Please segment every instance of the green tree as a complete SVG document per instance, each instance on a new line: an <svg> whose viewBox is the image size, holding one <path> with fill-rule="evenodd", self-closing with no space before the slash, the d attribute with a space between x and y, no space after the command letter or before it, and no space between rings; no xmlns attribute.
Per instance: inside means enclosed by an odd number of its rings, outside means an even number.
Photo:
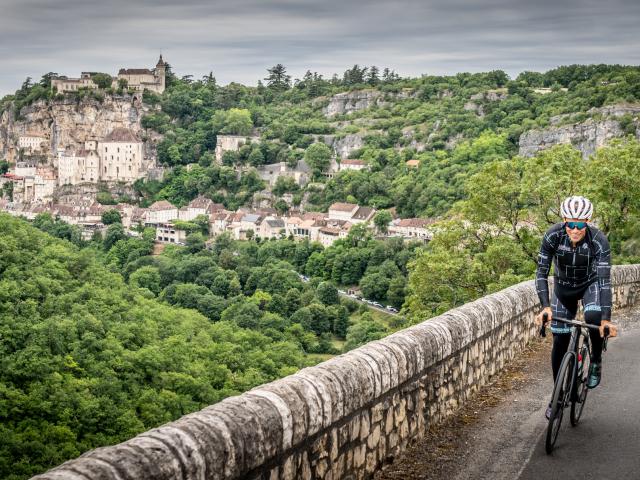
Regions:
<svg viewBox="0 0 640 480"><path fill-rule="evenodd" d="M392 219L391 213L387 210L382 210L377 212L373 219L374 223L379 231L384 234L387 233L389 224Z"/></svg>
<svg viewBox="0 0 640 480"><path fill-rule="evenodd" d="M119 211L115 209L104 211L101 217L102 223L105 225L110 225L116 223L121 223L122 221L121 215Z"/></svg>
<svg viewBox="0 0 640 480"><path fill-rule="evenodd" d="M305 152L305 160L311 168L315 176L320 177L321 173L327 170L330 164L332 153L330 148L325 143L314 143L307 148Z"/></svg>
<svg viewBox="0 0 640 480"><path fill-rule="evenodd" d="M319 284L316 290L317 298L325 305L334 305L339 303L339 296L337 288L330 282L324 281Z"/></svg>
<svg viewBox="0 0 640 480"><path fill-rule="evenodd" d="M267 70L269 75L264 79L267 83L268 88L277 92L281 92L289 89L291 85L291 79L290 75L287 75L285 66L281 64L278 64Z"/></svg>
<svg viewBox="0 0 640 480"><path fill-rule="evenodd" d="M111 249L118 241L126 239L126 235L122 223L113 223L107 229L103 243L103 248L107 251Z"/></svg>
<svg viewBox="0 0 640 480"><path fill-rule="evenodd" d="M379 323L372 320L368 316L357 323L348 328L346 338L346 342L343 350L348 351L370 342L384 337L387 333L385 327ZM363 317L367 315L366 313Z"/></svg>
<svg viewBox="0 0 640 480"><path fill-rule="evenodd" d="M253 128L253 124L250 112L245 109L233 108L226 112L224 122L224 126L220 133L238 135L250 135Z"/></svg>
<svg viewBox="0 0 640 480"><path fill-rule="evenodd" d="M94 73L91 78L94 82L99 88L104 89L110 88L112 84L113 79L110 74L102 73Z"/></svg>
<svg viewBox="0 0 640 480"><path fill-rule="evenodd" d="M162 288L161 285L161 277L159 269L149 265L140 268L130 275L129 279L129 283L133 286L147 289L157 295L159 294Z"/></svg>
<svg viewBox="0 0 640 480"><path fill-rule="evenodd" d="M626 240L629 233L626 228L630 223L634 223L640 216L640 200L637 193L640 189L640 143L634 138L615 142L610 146L599 149L596 154L587 164L583 190L585 195L595 204L594 213L601 229L609 236L609 240L615 252L620 252L621 243Z"/></svg>

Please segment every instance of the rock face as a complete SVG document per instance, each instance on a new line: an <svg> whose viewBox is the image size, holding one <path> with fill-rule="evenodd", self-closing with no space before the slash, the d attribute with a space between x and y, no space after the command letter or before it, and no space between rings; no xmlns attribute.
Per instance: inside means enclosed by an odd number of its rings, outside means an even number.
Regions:
<svg viewBox="0 0 640 480"><path fill-rule="evenodd" d="M366 109L377 103L382 97L382 93L376 90L362 90L360 91L356 91L340 93L333 96L330 100L328 105L323 109L323 113L328 117L344 114Z"/></svg>
<svg viewBox="0 0 640 480"><path fill-rule="evenodd" d="M398 100L403 100L416 97L417 93L413 88L407 88L396 92L391 92L383 93L378 90L370 89L339 93L331 97L327 106L323 109L323 113L328 117L344 114L366 109L376 105L383 107L390 104L385 102L385 98L394 98Z"/></svg>
<svg viewBox="0 0 640 480"><path fill-rule="evenodd" d="M338 139L334 138L331 146L335 149L336 155L340 158L347 158L351 152L360 148L364 147L364 140L362 134L350 134Z"/></svg>
<svg viewBox="0 0 640 480"><path fill-rule="evenodd" d="M17 121L12 110L5 111L0 118L0 155L9 158L17 151L19 136L34 132L45 138L48 149L42 153L52 158L59 149L69 148L77 152L84 148L84 142L91 139L101 140L116 128L127 128L145 139L140 123L141 118L152 110L136 97L137 96L106 96L102 102L92 98L86 98L79 101L72 97L49 101L41 100L22 109ZM144 142L143 150L149 167L155 166L156 150L150 138Z"/></svg>
<svg viewBox="0 0 640 480"><path fill-rule="evenodd" d="M589 110L588 114L605 118L600 120L589 119L583 122L564 126L556 126L541 130L533 130L523 133L519 140L519 155L530 157L545 149L560 144L571 144L580 151L585 159L595 153L596 149L602 147L612 139L621 137L625 135L618 118L628 114L636 117L634 121L636 126L636 137L640 138L640 133L637 116L640 112L640 105L618 105ZM566 116L560 116L552 118L552 123L558 124Z"/></svg>

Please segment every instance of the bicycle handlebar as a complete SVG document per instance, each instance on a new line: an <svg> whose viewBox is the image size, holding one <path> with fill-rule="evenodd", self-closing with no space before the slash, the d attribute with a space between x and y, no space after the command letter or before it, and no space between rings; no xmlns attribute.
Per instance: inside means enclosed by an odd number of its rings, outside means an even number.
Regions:
<svg viewBox="0 0 640 480"><path fill-rule="evenodd" d="M599 325L594 325L579 321L559 317L555 317L554 320L567 324L576 326L581 327L585 327L591 329L599 329ZM539 332L541 337L546 337L546 325L548 322L548 316L545 312L542 317L542 324ZM604 330L604 339L608 338L609 334L609 327L607 326Z"/></svg>

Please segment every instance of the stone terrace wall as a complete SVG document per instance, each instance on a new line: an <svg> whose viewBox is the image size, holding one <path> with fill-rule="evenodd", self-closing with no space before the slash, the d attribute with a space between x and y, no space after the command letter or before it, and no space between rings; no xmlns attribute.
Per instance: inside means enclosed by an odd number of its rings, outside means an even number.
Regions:
<svg viewBox="0 0 640 480"><path fill-rule="evenodd" d="M537 332L531 320L538 307L533 282L528 281L480 299L427 321L287 377L231 398L114 446L97 449L35 478L40 480L205 479L369 479L375 470L401 452L410 441L424 435L430 425L441 420L454 410L516 355ZM640 264L613 268L614 307L621 308L636 305L640 292Z"/></svg>

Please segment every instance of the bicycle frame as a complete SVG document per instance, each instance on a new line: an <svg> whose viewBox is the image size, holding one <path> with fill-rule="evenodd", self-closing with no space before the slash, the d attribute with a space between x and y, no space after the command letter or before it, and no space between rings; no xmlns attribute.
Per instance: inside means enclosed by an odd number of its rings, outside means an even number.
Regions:
<svg viewBox="0 0 640 480"><path fill-rule="evenodd" d="M571 423L574 427L578 422L583 410L587 392L586 385L581 385L587 379L583 376L584 358L580 358L580 353L584 352L590 360L591 353L591 344L588 329L599 329L599 326L588 324L584 322L562 318L555 318L555 320L572 326L569 344L567 351L564 355L555 381L550 404L553 408L547 429L546 444L546 451L549 455L553 450L562 422L563 412L566 407L571 406ZM545 330L548 316L544 314L540 334L545 337ZM605 346L609 328L605 328ZM584 338L581 346L580 337ZM581 384L579 390L578 381Z"/></svg>

